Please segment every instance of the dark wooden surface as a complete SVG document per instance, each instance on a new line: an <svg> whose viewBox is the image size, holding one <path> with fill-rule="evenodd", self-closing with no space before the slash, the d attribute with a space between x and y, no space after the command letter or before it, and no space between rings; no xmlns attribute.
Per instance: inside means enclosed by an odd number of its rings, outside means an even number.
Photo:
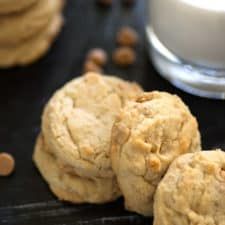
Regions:
<svg viewBox="0 0 225 225"><path fill-rule="evenodd" d="M115 33L121 25L131 25L137 29L141 36L141 42L137 48L138 56L137 63L128 69L119 69L111 63L106 67L106 73L115 74L129 80L135 80L144 86L145 90L152 90L157 89L179 94L198 118L202 134L203 146L207 149L218 147L225 148L225 102L199 98L184 93L173 87L159 76L152 66L148 56L148 45L145 39L144 27L145 15L145 0L138 0L135 8L129 9L122 7L119 0L115 0L112 8L104 10L96 6L93 0L68 0L65 12L66 24L57 41L47 56L37 63L29 67L7 70L0 70L0 150L12 153L16 160L16 172L8 178L0 178L0 225L84 225L88 224L98 225L105 224L126 225L130 224L137 225L151 224L151 219L126 212L123 208L122 199L114 203L99 206L89 205L76 206L58 202L50 192L32 163L31 159L35 138L40 128L40 117L44 105L55 90L71 79L81 74L83 61L86 53L89 49L96 46L105 48L110 54L115 47Z"/></svg>

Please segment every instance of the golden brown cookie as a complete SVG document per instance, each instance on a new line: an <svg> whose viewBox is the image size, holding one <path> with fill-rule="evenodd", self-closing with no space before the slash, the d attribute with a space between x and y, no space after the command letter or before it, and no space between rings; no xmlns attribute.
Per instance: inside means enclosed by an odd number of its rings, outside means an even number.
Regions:
<svg viewBox="0 0 225 225"><path fill-rule="evenodd" d="M39 0L18 0L20 1L16 0L0 0L0 14L5 14L14 13L25 9L29 7L33 4L37 2Z"/></svg>
<svg viewBox="0 0 225 225"><path fill-rule="evenodd" d="M76 203L86 202L97 203L102 203L112 201L121 195L116 180L116 178L112 170L110 156L111 130L116 116L126 100L134 97L142 91L136 84L124 81L118 78L109 76L104 76L94 73L89 73L81 77L75 79L56 92L45 108L42 119L42 135L45 143L44 147L37 147L43 144L36 144L36 152L41 152L44 158L50 155L54 158L53 163L45 163L48 165L43 165L42 159L38 157L36 153L34 155L34 161L53 191L59 198ZM60 176L59 183L53 182L51 172L48 173L48 167L45 171L44 167L52 166L57 163L57 169L49 169L49 171L55 170L56 175L54 177ZM64 184L63 176L69 182Z"/></svg>
<svg viewBox="0 0 225 225"><path fill-rule="evenodd" d="M62 16L58 13L52 20L47 27L42 30L39 34L23 43L19 45L14 47L10 47L0 48L0 67L5 68L16 66L24 66L33 62L37 60L47 52L53 42L60 31L63 24L63 20Z"/></svg>
<svg viewBox="0 0 225 225"><path fill-rule="evenodd" d="M173 160L180 155L189 152L199 151L201 147L197 121L190 112L187 106L183 103L179 97L163 92L155 92L144 93L137 98L136 101L129 101L122 110L116 121L112 130L112 143L111 152L112 166L118 180L119 186L125 199L125 205L128 210L137 212L144 215L152 215L153 211L153 200L156 188L158 184L164 175L168 167Z"/></svg>
<svg viewBox="0 0 225 225"><path fill-rule="evenodd" d="M61 200L79 203L87 202L92 203L98 203L110 201L116 199L119 195L119 191L117 183L115 178L98 178L92 179L81 177L74 172L70 167L62 167L61 163L51 154L51 150L47 149L47 145L45 145L44 140L42 135L40 135L37 140L34 155L34 159L37 167L42 175L49 185L52 192Z"/></svg>
<svg viewBox="0 0 225 225"><path fill-rule="evenodd" d="M171 165L165 176L160 183L156 192L155 198L154 211L155 218L154 225L188 225L192 224L205 225L225 225L225 153L219 150L213 151L204 151L191 154L186 154L177 158Z"/></svg>
<svg viewBox="0 0 225 225"><path fill-rule="evenodd" d="M11 47L16 45L21 44L26 40L37 34L48 25L55 15L61 12L64 4L64 0L40 0L35 4L27 10L18 13L2 16L0 16L0 48L7 47ZM15 4L19 6L19 3Z"/></svg>

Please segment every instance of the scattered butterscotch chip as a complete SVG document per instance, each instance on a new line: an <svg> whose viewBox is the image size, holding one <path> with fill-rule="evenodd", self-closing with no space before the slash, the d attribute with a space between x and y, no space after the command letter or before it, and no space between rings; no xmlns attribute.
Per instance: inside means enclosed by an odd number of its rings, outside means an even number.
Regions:
<svg viewBox="0 0 225 225"><path fill-rule="evenodd" d="M100 66L102 66L106 64L107 60L107 54L103 49L99 48L95 48L95 49L90 50L87 55L87 60L93 61L96 64Z"/></svg>
<svg viewBox="0 0 225 225"><path fill-rule="evenodd" d="M84 64L84 72L95 72L102 73L102 68L92 61L91 60L87 60Z"/></svg>
<svg viewBox="0 0 225 225"><path fill-rule="evenodd" d="M130 6L135 5L133 4L137 1L133 0L122 0L122 3L126 6Z"/></svg>
<svg viewBox="0 0 225 225"><path fill-rule="evenodd" d="M97 4L98 3L102 6L107 6L107 7L112 5L113 1L114 0L97 0Z"/></svg>
<svg viewBox="0 0 225 225"><path fill-rule="evenodd" d="M14 170L15 166L15 162L13 156L7 153L0 153L0 176L9 176Z"/></svg>
<svg viewBox="0 0 225 225"><path fill-rule="evenodd" d="M134 63L136 59L136 54L134 50L132 48L128 47L121 47L117 48L113 53L113 57L112 55L114 63L120 66L128 66Z"/></svg>
<svg viewBox="0 0 225 225"><path fill-rule="evenodd" d="M123 46L135 46L137 44L138 40L139 39L138 34L133 28L129 27L125 27L121 28L117 34L117 38L116 36L117 43Z"/></svg>

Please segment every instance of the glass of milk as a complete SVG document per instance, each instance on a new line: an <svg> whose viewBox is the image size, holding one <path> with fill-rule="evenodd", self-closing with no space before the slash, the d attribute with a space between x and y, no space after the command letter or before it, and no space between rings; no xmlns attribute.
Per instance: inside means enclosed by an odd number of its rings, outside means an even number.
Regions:
<svg viewBox="0 0 225 225"><path fill-rule="evenodd" d="M149 21L147 27L147 33L151 46L151 54L153 63L160 74L176 86L190 93L201 96L220 99L225 99L225 0L149 0L150 14Z"/></svg>

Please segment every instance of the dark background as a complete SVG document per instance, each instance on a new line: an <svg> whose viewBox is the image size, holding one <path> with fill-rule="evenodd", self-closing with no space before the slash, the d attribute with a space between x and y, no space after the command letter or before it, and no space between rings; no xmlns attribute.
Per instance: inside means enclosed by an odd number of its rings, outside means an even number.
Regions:
<svg viewBox="0 0 225 225"><path fill-rule="evenodd" d="M82 73L82 64L88 50L94 47L103 47L110 55L115 46L115 33L122 25L131 25L141 34L141 42L137 47L138 58L136 64L128 69L120 69L110 62L106 67L105 71L110 74L116 74L121 77L139 82L148 91L156 89L178 94L190 106L191 110L198 118L202 135L203 145L205 149L220 147L225 149L225 102L205 99L192 96L184 93L173 87L166 81L159 76L152 66L148 55L149 47L145 37L144 27L145 17L145 0L137 0L135 7L129 9L122 6L119 0L114 0L113 6L108 9L103 9L96 5L94 0L68 0L65 10L66 23L62 32L48 55L35 64L26 68L20 68L8 70L0 70L0 151L12 153L16 161L16 172L8 178L0 178L0 225L76 225L91 224L95 225L107 224L124 225L151 224L150 219L126 212L123 208L122 199L114 203L100 206L90 205L75 206L59 202L55 199L35 168L31 160L35 140L40 128L40 118L43 107L55 90L68 81Z"/></svg>

